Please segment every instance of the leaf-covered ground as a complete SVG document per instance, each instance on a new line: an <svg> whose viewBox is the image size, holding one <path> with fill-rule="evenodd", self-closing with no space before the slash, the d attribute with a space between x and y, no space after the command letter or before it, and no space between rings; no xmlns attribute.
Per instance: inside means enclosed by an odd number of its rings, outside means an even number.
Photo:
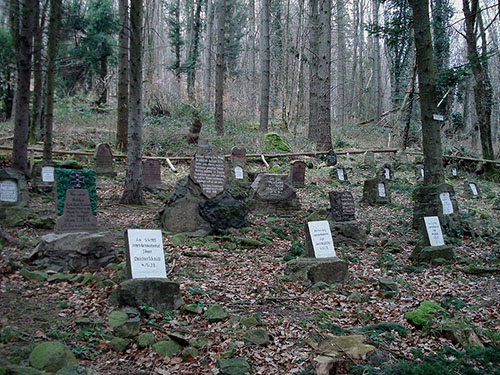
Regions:
<svg viewBox="0 0 500 375"><path fill-rule="evenodd" d="M217 374L216 359L244 357L251 366L251 374L309 374L312 360L320 354L309 344L330 334L343 335L364 333L386 361L412 360L414 348L429 354L448 344L460 349L462 345L444 338L440 328L451 321L474 330L484 345L498 348L500 335L499 269L500 265L500 185L478 179L461 171L460 179L448 181L454 185L464 225L470 230L459 238L446 238L447 243L453 245L457 256L456 262L439 266L415 266L408 259L417 241L417 235L411 228L412 203L410 195L416 183L412 168L397 169L391 187L393 204L383 206L360 204L363 180L370 174L358 167L359 157L340 161L347 169L351 185L339 186L332 182L326 167L319 165L307 171L306 187L298 191L303 209L287 217L249 216L249 226L231 233L233 237L261 239L262 246L247 248L225 237L189 238L174 246L168 236L163 236L169 278L180 283L185 303L197 304L203 308L218 303L230 316L221 322L210 323L200 315L179 311L156 311L146 308L141 323L141 333L152 332L158 342L174 331L198 346L198 356L183 359L181 355L162 358L150 348L139 349L133 341L124 353L113 351L108 345L112 331L107 324L108 314L115 309L108 298L120 280L124 257L123 231L128 228L159 228L156 216L162 206L162 197L148 194L146 207L130 207L119 204L124 178L123 164L118 166L119 174L115 180L104 178L98 180L98 218L101 228L113 232L119 259L111 267L64 282L30 281L20 274L22 268L35 269L35 265L26 263L26 259L40 237L51 230L27 226L5 230L21 245L5 245L1 251L0 308L0 358L15 363L25 363L30 350L36 343L51 340L64 341L77 355L81 364L94 369L100 374ZM367 244L356 248L336 246L338 256L350 262L348 283L318 290L305 283L289 281L284 272L284 258L294 240L303 241L306 217L315 210L328 207L327 191L346 188L354 193L358 224L369 232ZM427 326L417 328L408 323L404 314L417 308L422 301L434 301L446 308ZM251 316L269 333L270 343L264 346L251 345L242 338L248 328L241 321ZM51 195L32 195L31 209L41 216L54 216L54 203ZM390 300L379 296L378 279L389 276L398 284L399 294ZM180 177L188 173L188 165L179 165L179 174L163 169L163 180L170 189ZM472 199L467 196L463 183L467 179L476 180L481 190L481 197ZM346 357L338 372L347 373L351 364L367 361ZM395 323L381 330L379 323ZM252 169L264 169L260 164L250 164ZM286 172L288 162L284 160L281 168Z"/></svg>

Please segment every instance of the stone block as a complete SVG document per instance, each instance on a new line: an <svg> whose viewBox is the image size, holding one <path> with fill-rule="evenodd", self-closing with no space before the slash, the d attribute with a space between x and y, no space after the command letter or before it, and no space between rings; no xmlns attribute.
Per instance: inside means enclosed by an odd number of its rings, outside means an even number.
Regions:
<svg viewBox="0 0 500 375"><path fill-rule="evenodd" d="M143 305L147 305L152 307L159 311L168 310L177 310L183 303L179 283L171 281L167 279L155 279L133 279L124 281L119 285L118 292L118 301L121 306L130 306L138 308Z"/></svg>
<svg viewBox="0 0 500 375"><path fill-rule="evenodd" d="M285 272L293 282L298 280L309 281L314 284L320 281L328 283L344 283L348 277L348 263L336 257L332 258L299 258L289 261L286 266Z"/></svg>

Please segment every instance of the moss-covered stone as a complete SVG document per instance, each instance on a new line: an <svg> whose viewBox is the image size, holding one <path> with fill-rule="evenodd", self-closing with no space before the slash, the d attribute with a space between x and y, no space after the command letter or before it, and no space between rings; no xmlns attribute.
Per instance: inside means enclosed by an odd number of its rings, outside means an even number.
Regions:
<svg viewBox="0 0 500 375"><path fill-rule="evenodd" d="M10 365L5 367L0 367L0 375L48 375L48 373L43 371L38 370L31 367L27 367L14 365Z"/></svg>
<svg viewBox="0 0 500 375"><path fill-rule="evenodd" d="M20 274L25 278L29 280L36 281L44 281L48 279L48 275L46 272L40 271L30 271L25 268L20 269Z"/></svg>
<svg viewBox="0 0 500 375"><path fill-rule="evenodd" d="M244 326L247 327L254 327L259 325L260 324L258 319L256 317L252 316L248 316L248 317L243 318L240 323Z"/></svg>
<svg viewBox="0 0 500 375"><path fill-rule="evenodd" d="M221 375L243 375L247 374L250 370L250 366L247 361L243 358L235 358L221 359L217 360L217 366L220 371Z"/></svg>
<svg viewBox="0 0 500 375"><path fill-rule="evenodd" d="M285 152L292 152L291 148L282 137L277 133L273 132L269 132L264 135L264 152L273 152L278 153Z"/></svg>
<svg viewBox="0 0 500 375"><path fill-rule="evenodd" d="M153 350L153 351L157 353L162 356L166 356L170 357L174 356L180 352L182 348L178 343L173 340L166 340L158 342L152 346Z"/></svg>
<svg viewBox="0 0 500 375"><path fill-rule="evenodd" d="M46 342L36 345L29 357L30 365L36 369L49 372L55 372L68 365L77 363L77 361L70 349L60 342L54 341L56 342Z"/></svg>
<svg viewBox="0 0 500 375"><path fill-rule="evenodd" d="M210 322L214 322L221 321L227 318L228 316L227 312L219 305L210 305L207 309L203 315L204 318L209 320Z"/></svg>
<svg viewBox="0 0 500 375"><path fill-rule="evenodd" d="M423 301L415 311L409 312L405 314L405 318L411 323L417 326L421 326L428 325L432 320L436 314L446 311L439 304L431 301Z"/></svg>
<svg viewBox="0 0 500 375"><path fill-rule="evenodd" d="M244 340L252 344L257 345L266 345L270 343L270 339L265 329L261 328L255 328L257 329L252 329L247 331L243 336Z"/></svg>
<svg viewBox="0 0 500 375"><path fill-rule="evenodd" d="M251 238L239 237L235 237L235 241L237 241L240 245L241 247L246 248L257 248L263 246L264 244L260 241L256 239Z"/></svg>
<svg viewBox="0 0 500 375"><path fill-rule="evenodd" d="M184 243L187 238L187 235L184 233L178 233L169 237L170 241L172 244L172 245L176 247Z"/></svg>
<svg viewBox="0 0 500 375"><path fill-rule="evenodd" d="M136 340L138 346L141 348L152 346L155 342L155 338L153 334L154 333L148 332L146 333L144 333L138 336Z"/></svg>
<svg viewBox="0 0 500 375"><path fill-rule="evenodd" d="M197 349L192 347L186 347L188 348L184 348L182 352L182 357L184 361L189 361L195 359L197 356L198 358L199 353Z"/></svg>
<svg viewBox="0 0 500 375"><path fill-rule="evenodd" d="M73 279L75 276L75 274L71 273L56 273L49 276L48 277L47 281L52 282L65 281Z"/></svg>
<svg viewBox="0 0 500 375"><path fill-rule="evenodd" d="M58 371L57 371L55 375L97 375L97 374L94 370L80 366L76 365L69 365L71 366L67 366L62 369Z"/></svg>
<svg viewBox="0 0 500 375"><path fill-rule="evenodd" d="M181 307L181 311L182 311L194 314L198 314L198 315L202 313L202 306L197 304L186 304Z"/></svg>
<svg viewBox="0 0 500 375"><path fill-rule="evenodd" d="M118 352L124 352L129 344L130 343L130 339L126 338L116 337L114 337L108 344L112 349Z"/></svg>

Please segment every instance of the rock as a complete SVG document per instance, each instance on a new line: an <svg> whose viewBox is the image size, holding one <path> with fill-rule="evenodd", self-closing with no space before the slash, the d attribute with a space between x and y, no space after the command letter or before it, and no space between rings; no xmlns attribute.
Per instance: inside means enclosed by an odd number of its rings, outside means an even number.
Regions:
<svg viewBox="0 0 500 375"><path fill-rule="evenodd" d="M14 365L9 365L5 367L0 367L0 374L3 375L48 375L48 373L43 371L38 370L31 367L27 367Z"/></svg>
<svg viewBox="0 0 500 375"><path fill-rule="evenodd" d="M182 353L182 357L184 361L191 361L198 357L199 353L197 349L192 347L187 347L183 349Z"/></svg>
<svg viewBox="0 0 500 375"><path fill-rule="evenodd" d="M236 358L222 359L218 359L216 364L218 369L220 370L221 375L243 375L247 374L250 370L250 366L247 361L243 358L238 357Z"/></svg>
<svg viewBox="0 0 500 375"><path fill-rule="evenodd" d="M178 233L169 237L171 244L176 247L184 243L187 238L187 235L184 233Z"/></svg>
<svg viewBox="0 0 500 375"><path fill-rule="evenodd" d="M411 260L417 263L430 263L440 258L449 261L453 261L455 258L454 251L451 246L444 245L442 246L431 246L423 247L419 246L415 247L410 256Z"/></svg>
<svg viewBox="0 0 500 375"><path fill-rule="evenodd" d="M314 357L313 361L314 375L329 375L336 374L341 361L339 359L327 356L319 356L315 358Z"/></svg>
<svg viewBox="0 0 500 375"><path fill-rule="evenodd" d="M364 166L373 168L376 166L376 162L375 155L374 153L370 151L366 151L363 156L363 164Z"/></svg>
<svg viewBox="0 0 500 375"><path fill-rule="evenodd" d="M118 301L121 306L129 306L139 308L143 305L151 306L159 311L168 310L177 310L183 303L182 297L180 291L180 287L178 283L164 279L152 279L135 279L127 280L121 283L118 288Z"/></svg>
<svg viewBox="0 0 500 375"><path fill-rule="evenodd" d="M463 324L458 326L448 325L440 329L443 337L451 341L455 344L459 344L465 347L477 346L482 347L484 346L477 334L475 332L473 328L469 327L463 327Z"/></svg>
<svg viewBox="0 0 500 375"><path fill-rule="evenodd" d="M115 337L107 344L112 348L112 349L118 352L124 352L129 344L131 340L127 338Z"/></svg>
<svg viewBox="0 0 500 375"><path fill-rule="evenodd" d="M122 311L115 310L111 312L108 318L108 322L111 328L113 328L114 335L118 337L125 338L134 336L139 333L140 325L140 318L137 316L130 318L128 314Z"/></svg>
<svg viewBox="0 0 500 375"><path fill-rule="evenodd" d="M390 278L381 278L378 280L379 286L379 295L384 298L392 298L396 296L399 292L399 289L397 283L395 282Z"/></svg>
<svg viewBox="0 0 500 375"><path fill-rule="evenodd" d="M208 343L208 339L204 338L205 337L201 337L199 338L191 339L189 342L190 345L197 348L201 348L205 347Z"/></svg>
<svg viewBox="0 0 500 375"><path fill-rule="evenodd" d="M45 265L50 269L57 271L74 271L79 272L85 270L97 270L106 266L115 260L115 253L113 249L113 239L110 232L72 232L70 233L50 233L42 237L40 242L34 252L34 256L41 259L41 263Z"/></svg>
<svg viewBox="0 0 500 375"><path fill-rule="evenodd" d="M430 324L435 315L439 313L444 313L446 310L436 303L431 301L423 301L415 311L409 312L405 314L405 318L411 323L416 326L422 326Z"/></svg>
<svg viewBox="0 0 500 375"><path fill-rule="evenodd" d="M263 174L259 174L252 184L253 193L248 204L251 211L268 214L281 214L300 209L300 203L295 190L288 181L288 175L284 174L279 174L265 173Z"/></svg>
<svg viewBox="0 0 500 375"><path fill-rule="evenodd" d="M368 353L369 353L376 349L374 346L365 344L366 338L364 335L351 335L349 336L333 336L322 341L317 346L317 350L323 354L335 358L342 358L345 356L352 359L360 359L365 360Z"/></svg>
<svg viewBox="0 0 500 375"><path fill-rule="evenodd" d="M168 337L176 342L180 345L184 347L187 347L189 344L189 340L186 339L185 336L180 333L176 332L170 332L172 333L168 333Z"/></svg>
<svg viewBox="0 0 500 375"><path fill-rule="evenodd" d="M56 281L65 281L73 279L76 275L72 273L56 273L49 276L48 277L47 281L51 282Z"/></svg>
<svg viewBox="0 0 500 375"><path fill-rule="evenodd" d="M334 258L298 258L288 262L285 269L285 274L289 275L291 281L303 280L306 281L308 280L314 283L321 281L328 283L343 283L347 280L348 274L348 263L336 257Z"/></svg>
<svg viewBox="0 0 500 375"><path fill-rule="evenodd" d="M266 345L270 343L270 339L265 329L261 328L255 328L257 329L252 329L245 332L243 336L244 340L252 344L257 345Z"/></svg>
<svg viewBox="0 0 500 375"><path fill-rule="evenodd" d="M111 328L113 328L122 324L128 320L128 314L119 310L113 310L108 317L108 323Z"/></svg>
<svg viewBox="0 0 500 375"><path fill-rule="evenodd" d="M366 357L368 363L370 366L379 367L390 360L389 356L387 355L383 352L377 349L376 349L366 354L368 355Z"/></svg>
<svg viewBox="0 0 500 375"><path fill-rule="evenodd" d="M264 152L277 153L285 153L292 152L291 148L282 137L277 133L273 132L269 132L264 135Z"/></svg>
<svg viewBox="0 0 500 375"><path fill-rule="evenodd" d="M181 307L181 311L200 315L203 311L203 309L201 305L195 304L186 304Z"/></svg>
<svg viewBox="0 0 500 375"><path fill-rule="evenodd" d="M219 305L209 305L207 309L203 315L204 318L209 320L209 322L214 322L221 321L227 318L228 316L227 312Z"/></svg>
<svg viewBox="0 0 500 375"><path fill-rule="evenodd" d="M240 322L240 324L246 327L254 327L259 325L260 323L258 319L256 317L252 316L247 316L249 317L243 318Z"/></svg>
<svg viewBox="0 0 500 375"><path fill-rule="evenodd" d="M372 204L384 204L391 203L391 195L389 185L385 179L378 177L377 178L365 180L363 188L363 196L361 201L365 203Z"/></svg>
<svg viewBox="0 0 500 375"><path fill-rule="evenodd" d="M151 346L155 343L155 338L153 334L154 333L149 332L139 335L136 339L136 341L139 348L143 348Z"/></svg>
<svg viewBox="0 0 500 375"><path fill-rule="evenodd" d="M250 248L258 248L265 245L264 244L264 243L256 239L252 238L238 237L234 237L234 240L238 242L238 243L241 247L249 249Z"/></svg>
<svg viewBox="0 0 500 375"><path fill-rule="evenodd" d="M330 286L329 284L322 281L320 281L311 286L310 290L318 291L328 289L330 288Z"/></svg>
<svg viewBox="0 0 500 375"><path fill-rule="evenodd" d="M69 169L82 169L85 167L81 163L75 160L71 160L71 159L63 162L60 166L60 168Z"/></svg>
<svg viewBox="0 0 500 375"><path fill-rule="evenodd" d="M60 342L55 341L53 342L46 342L36 345L30 355L29 358L30 365L36 369L49 372L55 372L71 364L77 364L77 361L70 349Z"/></svg>
<svg viewBox="0 0 500 375"><path fill-rule="evenodd" d="M338 222L332 221L330 215L327 219L329 223L332 236L335 240L335 244L344 244L348 246L357 247L365 243L367 239L367 235L364 227L359 223L355 221L347 222Z"/></svg>
<svg viewBox="0 0 500 375"><path fill-rule="evenodd" d="M228 198L223 198L219 199L212 199L199 204L199 213L202 218L210 224L212 228L220 229L235 228L239 228L246 225L246 219L248 212L246 204L240 201Z"/></svg>
<svg viewBox="0 0 500 375"><path fill-rule="evenodd" d="M44 281L48 279L48 275L46 272L40 271L30 271L26 268L22 268L19 272L23 277L29 280L34 281Z"/></svg>
<svg viewBox="0 0 500 375"><path fill-rule="evenodd" d="M69 365L71 366L67 366L62 369L58 371L57 371L55 375L97 375L97 374L94 370L86 368L81 366L75 365Z"/></svg>
<svg viewBox="0 0 500 375"><path fill-rule="evenodd" d="M164 356L172 357L179 353L180 352L182 348L179 344L172 340L163 340L165 341L160 341L156 343L152 346L153 351L159 354L160 355L166 357Z"/></svg>

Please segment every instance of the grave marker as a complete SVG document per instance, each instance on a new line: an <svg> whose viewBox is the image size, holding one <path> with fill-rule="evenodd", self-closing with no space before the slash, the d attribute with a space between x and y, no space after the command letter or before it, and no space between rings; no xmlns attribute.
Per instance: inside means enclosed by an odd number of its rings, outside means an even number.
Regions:
<svg viewBox="0 0 500 375"><path fill-rule="evenodd" d="M243 179L244 177L243 168L239 166L236 166L234 169L235 178L238 179Z"/></svg>
<svg viewBox="0 0 500 375"><path fill-rule="evenodd" d="M384 198L386 197L386 193L385 184L383 183L378 183L378 194L380 197L384 197Z"/></svg>
<svg viewBox="0 0 500 375"><path fill-rule="evenodd" d="M385 167L384 170L384 175L387 180L390 180L391 178L391 173L389 168Z"/></svg>
<svg viewBox="0 0 500 375"><path fill-rule="evenodd" d="M55 182L55 170L53 166L43 166L41 170L42 182L47 183L51 183Z"/></svg>
<svg viewBox="0 0 500 375"><path fill-rule="evenodd" d="M75 170L59 168L56 168L55 174L56 180L57 216L63 215L64 208L64 204L66 197L66 191L69 189L87 189L93 215L96 216L97 210L97 201L95 171L82 169L83 170Z"/></svg>
<svg viewBox="0 0 500 375"><path fill-rule="evenodd" d="M2 180L4 181L0 181L0 202L16 203L18 200L18 188L17 183L13 180Z"/></svg>
<svg viewBox="0 0 500 375"><path fill-rule="evenodd" d="M244 167L246 164L246 149L244 148L233 147L231 151L231 163L233 166L237 166Z"/></svg>
<svg viewBox="0 0 500 375"><path fill-rule="evenodd" d="M337 163L337 157L336 153L332 150L330 150L326 156L326 165L330 167L331 166L335 166Z"/></svg>
<svg viewBox="0 0 500 375"><path fill-rule="evenodd" d="M93 215L89 197L89 192L85 189L67 189L64 204L63 215L57 218L57 222L56 231L62 232L97 231L97 217Z"/></svg>
<svg viewBox="0 0 500 375"><path fill-rule="evenodd" d="M95 156L95 164L96 174L104 176L114 177L116 174L113 167L113 154L111 148L108 144L103 143L98 145L96 149Z"/></svg>
<svg viewBox="0 0 500 375"><path fill-rule="evenodd" d="M224 191L226 180L226 176L225 161L223 156L216 154L210 146L203 147L200 147L195 155L191 164L191 170L190 175L192 180L199 185L203 194L209 199L213 198Z"/></svg>
<svg viewBox="0 0 500 375"><path fill-rule="evenodd" d="M292 186L297 187L304 187L305 183L305 174L306 164L304 161L300 160L296 160L291 163L290 177L291 179Z"/></svg>
<svg viewBox="0 0 500 375"><path fill-rule="evenodd" d="M430 217L424 217L425 224L430 246L444 246L444 241L441 226L439 221L439 217L435 216Z"/></svg>
<svg viewBox="0 0 500 375"><path fill-rule="evenodd" d="M471 182L470 184L469 182L469 186L471 190L473 196L478 196L479 194L479 192L476 184Z"/></svg>
<svg viewBox="0 0 500 375"><path fill-rule="evenodd" d="M310 239L314 250L314 256L317 258L329 258L336 257L336 255L333 241L330 228L328 221L314 221L312 222L308 222L308 227Z"/></svg>
<svg viewBox="0 0 500 375"><path fill-rule="evenodd" d="M145 159L142 163L143 170L142 175L142 181L144 186L153 185L162 185L161 178L161 164L159 160L151 159Z"/></svg>
<svg viewBox="0 0 500 375"><path fill-rule="evenodd" d="M385 204L391 202L391 196L387 180L379 175L380 176L373 179L365 180L363 187L363 193L362 202L373 204Z"/></svg>
<svg viewBox="0 0 500 375"><path fill-rule="evenodd" d="M348 191L334 191L329 193L329 197L332 217L333 221L338 222L355 221L355 208L354 199L352 193Z"/></svg>
<svg viewBox="0 0 500 375"><path fill-rule="evenodd" d="M142 278L167 278L163 245L162 234L161 230L152 230L128 229L126 235L126 246L127 268L129 277L133 279Z"/></svg>
<svg viewBox="0 0 500 375"><path fill-rule="evenodd" d="M339 180L341 181L345 181L345 177L344 170L343 168L339 168L338 170L337 168L337 175Z"/></svg>
<svg viewBox="0 0 500 375"><path fill-rule="evenodd" d="M451 200L450 193L448 192L444 192L440 193L440 198L442 205L443 214L445 215L449 215L454 213L453 205Z"/></svg>

